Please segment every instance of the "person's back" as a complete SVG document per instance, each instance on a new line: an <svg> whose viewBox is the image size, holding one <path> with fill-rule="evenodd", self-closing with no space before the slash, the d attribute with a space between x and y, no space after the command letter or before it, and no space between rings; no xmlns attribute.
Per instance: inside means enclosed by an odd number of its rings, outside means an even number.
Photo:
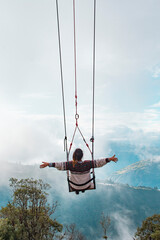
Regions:
<svg viewBox="0 0 160 240"><path fill-rule="evenodd" d="M83 161L81 160L74 163L74 161L70 161L68 164L69 166L67 167L70 171L70 186L75 190L83 190L89 188L91 186L91 182L88 181L91 179L90 173L90 169L91 169L93 165L91 161ZM78 186L77 186L73 184L73 183L78 184L79 185L84 184L86 185ZM71 182L73 182L72 184Z"/></svg>

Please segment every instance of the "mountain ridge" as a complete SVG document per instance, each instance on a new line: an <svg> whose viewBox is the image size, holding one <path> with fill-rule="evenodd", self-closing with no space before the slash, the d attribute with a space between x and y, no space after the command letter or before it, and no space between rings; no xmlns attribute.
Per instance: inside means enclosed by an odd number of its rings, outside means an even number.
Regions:
<svg viewBox="0 0 160 240"><path fill-rule="evenodd" d="M109 176L108 178L113 181L117 183L130 184L128 185L135 186L143 186L155 188L154 187L160 188L160 173L159 175L160 169L160 162L156 161L146 160L141 160L117 171Z"/></svg>

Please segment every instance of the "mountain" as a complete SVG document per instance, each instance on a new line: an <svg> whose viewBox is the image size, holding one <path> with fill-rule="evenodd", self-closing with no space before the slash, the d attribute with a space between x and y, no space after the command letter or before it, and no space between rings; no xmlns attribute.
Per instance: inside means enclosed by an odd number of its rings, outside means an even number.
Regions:
<svg viewBox="0 0 160 240"><path fill-rule="evenodd" d="M54 216L60 223L65 224L75 223L78 229L86 236L88 240L96 240L101 239L103 233L99 222L102 212L111 218L111 226L108 233L108 239L117 240L132 240L137 227L140 226L142 221L147 217L160 212L160 191L157 189L153 189L149 187L133 187L123 184L115 183L112 181L107 180L103 181L97 181L97 189L77 195L73 193L69 193L66 178L66 173L57 170L53 168L39 169L38 165L32 166L26 166L18 164L10 164L9 169L0 173L3 178L3 185L1 182L0 191L0 206L5 206L11 197L10 191L8 185L9 177L24 178L32 177L35 179L41 178L44 182L48 182L51 186L49 193L48 200L51 204L52 201L58 201L58 207Z"/></svg>
<svg viewBox="0 0 160 240"><path fill-rule="evenodd" d="M160 206L159 197L160 199L160 191L151 188L139 187L130 187L126 185L122 184L117 184L109 182L104 183L99 181L97 184L97 188L95 191L87 192L83 195L77 197L71 195L70 199L60 199L60 206L61 216L62 222L75 222L77 226L81 227L84 234L88 236L88 239L99 239L102 235L102 231L101 227L99 223L102 212L106 215L110 216L112 223L110 230L108 234L109 239L118 240L131 240L137 228L145 218L159 212ZM62 214L65 213L65 216Z"/></svg>
<svg viewBox="0 0 160 240"><path fill-rule="evenodd" d="M143 160L130 165L118 171L117 171L109 176L109 179L115 182L120 183L128 184L132 186L143 186L155 188L154 187L160 188L160 162L151 161L147 160Z"/></svg>

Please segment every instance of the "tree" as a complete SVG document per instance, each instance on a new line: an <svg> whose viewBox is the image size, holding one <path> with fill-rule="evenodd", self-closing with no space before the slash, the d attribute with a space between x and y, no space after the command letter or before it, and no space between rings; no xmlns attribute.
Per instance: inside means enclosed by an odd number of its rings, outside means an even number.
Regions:
<svg viewBox="0 0 160 240"><path fill-rule="evenodd" d="M102 213L100 221L100 223L103 229L104 234L103 238L105 239L109 238L107 236L107 231L110 225L111 221L110 217L109 216L105 216L104 213Z"/></svg>
<svg viewBox="0 0 160 240"><path fill-rule="evenodd" d="M136 238L134 239L139 240L159 240L160 238L160 214L156 214L152 216L147 218L142 222L142 226L137 228L137 231L135 235Z"/></svg>
<svg viewBox="0 0 160 240"><path fill-rule="evenodd" d="M71 224L69 225L65 225L65 229L64 233L59 236L58 237L59 240L84 240L87 238L76 228L76 224Z"/></svg>
<svg viewBox="0 0 160 240"><path fill-rule="evenodd" d="M76 225L74 224L69 224L71 225L66 225L65 228L66 228L65 233L66 239L69 240L84 240L86 239L84 235L78 230L76 229Z"/></svg>
<svg viewBox="0 0 160 240"><path fill-rule="evenodd" d="M0 239L7 240L45 240L43 239L49 240L54 239L56 233L61 232L63 227L61 224L56 221L56 219L52 219L51 216L55 212L57 205L56 201L51 207L47 202L47 195L46 191L50 188L49 184L45 184L42 180L24 179L19 180L11 177L10 181L10 185L13 190L13 197L12 201L8 203L6 207L2 207L0 211Z"/></svg>

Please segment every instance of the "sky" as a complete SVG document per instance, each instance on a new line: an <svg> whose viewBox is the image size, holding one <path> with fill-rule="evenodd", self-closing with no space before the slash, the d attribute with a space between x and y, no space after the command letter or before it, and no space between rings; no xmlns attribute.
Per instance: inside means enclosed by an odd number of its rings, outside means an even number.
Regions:
<svg viewBox="0 0 160 240"><path fill-rule="evenodd" d="M159 147L160 135L160 19L159 11L160 0L136 0L132 1L124 0L97 0L96 19L96 51L95 106L95 158L108 157L116 154L120 161L116 164L112 163L108 166L98 171L98 178L104 178L108 174L139 160L152 159L159 159L160 153ZM43 161L65 161L65 155L63 143L64 133L62 103L59 59L56 8L56 0L0 0L0 133L0 162L14 162L24 164L39 164ZM79 125L88 143L91 136L92 82L93 36L93 0L76 0L76 26L77 60L78 101ZM64 85L68 140L70 144L75 125L74 86L73 20L73 8L71 0L59 0L59 9ZM89 153L77 132L73 148L80 147L84 149L85 159L91 158Z"/></svg>

